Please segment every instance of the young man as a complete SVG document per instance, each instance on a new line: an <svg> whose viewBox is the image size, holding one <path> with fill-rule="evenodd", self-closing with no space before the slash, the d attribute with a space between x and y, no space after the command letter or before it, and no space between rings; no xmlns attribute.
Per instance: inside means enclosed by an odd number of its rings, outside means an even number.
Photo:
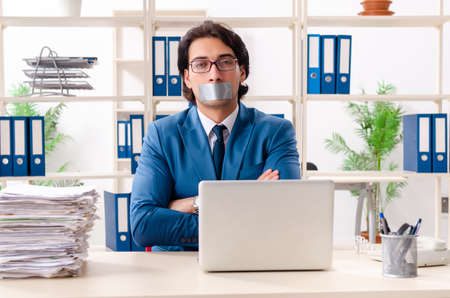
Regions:
<svg viewBox="0 0 450 298"><path fill-rule="evenodd" d="M183 94L192 105L189 109L177 114L151 123L148 127L132 188L131 201L131 228L135 241L142 246L153 246L153 251L180 250L198 250L198 216L197 199L199 182L203 180L251 180L300 179L299 155L297 151L294 128L289 121L264 114L258 110L245 107L240 101L241 97L247 93L248 87L243 84L249 73L249 56L245 45L237 34L223 26L207 20L202 24L189 30L180 42L178 54L178 67L183 80Z"/></svg>

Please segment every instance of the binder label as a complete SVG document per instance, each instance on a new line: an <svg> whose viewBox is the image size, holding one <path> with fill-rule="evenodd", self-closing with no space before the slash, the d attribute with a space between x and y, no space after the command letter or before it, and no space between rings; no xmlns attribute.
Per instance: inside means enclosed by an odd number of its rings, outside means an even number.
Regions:
<svg viewBox="0 0 450 298"><path fill-rule="evenodd" d="M164 41L156 40L155 43L155 53L154 54L157 59L155 59L155 74L153 75L165 75L165 46ZM160 84L163 82L156 82Z"/></svg>
<svg viewBox="0 0 450 298"><path fill-rule="evenodd" d="M178 76L179 74L177 65L178 57L178 42L170 42L169 45L169 50L170 56L169 58L171 62L170 64L169 73L170 76ZM178 79L173 77L171 83L173 84L177 84Z"/></svg>
<svg viewBox="0 0 450 298"><path fill-rule="evenodd" d="M132 119L133 137L133 153L140 153L142 149L142 138L143 140L141 125L141 119Z"/></svg>
<svg viewBox="0 0 450 298"><path fill-rule="evenodd" d="M0 123L1 128L0 135L0 151L1 155L9 155L11 154L10 149L11 148L10 143L10 121L8 120L1 120Z"/></svg>
<svg viewBox="0 0 450 298"><path fill-rule="evenodd" d="M430 152L429 144L430 140L429 131L430 131L430 127L429 118L421 117L419 120L419 152Z"/></svg>
<svg viewBox="0 0 450 298"><path fill-rule="evenodd" d="M124 232L128 232L128 202L126 197L121 197L117 198L117 204L118 214L117 212L118 220L117 224L118 226L118 231L119 233Z"/></svg>
<svg viewBox="0 0 450 298"><path fill-rule="evenodd" d="M436 118L435 121L435 152L438 153L445 153L445 141L446 143L445 131L446 119L444 118ZM440 157L442 156L438 156L438 158Z"/></svg>
<svg viewBox="0 0 450 298"><path fill-rule="evenodd" d="M341 43L340 64L340 73L343 74L347 74L349 73L349 69L350 47L350 39L341 39Z"/></svg>
<svg viewBox="0 0 450 298"><path fill-rule="evenodd" d="M324 73L334 73L334 40L328 38L324 40Z"/></svg>
<svg viewBox="0 0 450 298"><path fill-rule="evenodd" d="M15 142L15 155L25 155L25 121L23 120L16 120L14 124L15 124L14 128Z"/></svg>
<svg viewBox="0 0 450 298"><path fill-rule="evenodd" d="M309 42L310 40L309 47L309 67L312 68L318 68L319 66L319 37L317 36L311 36Z"/></svg>
<svg viewBox="0 0 450 298"><path fill-rule="evenodd" d="M42 135L42 121L40 120L32 120L32 126L33 146L32 151L34 155L41 155L43 154L42 149L43 136ZM39 161L38 165L41 162Z"/></svg>

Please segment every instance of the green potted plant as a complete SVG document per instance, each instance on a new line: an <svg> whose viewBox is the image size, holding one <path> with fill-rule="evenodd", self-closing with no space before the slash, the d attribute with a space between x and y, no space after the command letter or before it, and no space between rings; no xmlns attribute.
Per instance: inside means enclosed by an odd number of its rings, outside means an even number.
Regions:
<svg viewBox="0 0 450 298"><path fill-rule="evenodd" d="M383 171L381 170L393 171L398 168L398 164L388 160L391 153L402 140L401 126L403 111L401 105L390 102L366 102L359 104L350 102L347 107L348 110L357 125L355 132L364 142L364 148L360 152L349 147L343 137L338 132L333 132L332 137L325 140L326 149L334 153L344 155L342 170L347 171ZM389 182L391 183L374 183L374 192L375 210L378 217L380 212L384 212L385 208L391 201L400 196L402 187L403 189L407 184L403 182L399 183ZM383 81L378 83L377 94L382 95L394 94L396 87ZM359 197L359 191L351 191L352 196Z"/></svg>
<svg viewBox="0 0 450 298"><path fill-rule="evenodd" d="M58 144L64 143L66 141L72 139L67 135L57 131L57 127L61 114L66 107L65 103L60 103L57 105L50 108L45 112L44 117L45 150L46 160L48 160L49 155L56 150ZM38 104L33 102L14 102L7 105L7 113L11 116L37 116L41 115ZM30 181L31 184L51 186L57 186L61 187L66 186L78 186L84 184L78 180L70 180L56 181L48 180L46 181ZM20 84L13 84L9 92L12 97L20 97L27 96L30 92L30 87L24 84L18 83ZM70 162L66 162L58 168L57 173L65 171Z"/></svg>

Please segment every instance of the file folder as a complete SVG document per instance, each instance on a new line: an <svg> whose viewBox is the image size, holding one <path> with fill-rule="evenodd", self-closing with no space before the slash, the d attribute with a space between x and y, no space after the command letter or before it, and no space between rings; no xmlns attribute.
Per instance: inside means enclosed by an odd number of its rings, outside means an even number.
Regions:
<svg viewBox="0 0 450 298"><path fill-rule="evenodd" d="M156 114L155 119L156 120L158 120L166 117L170 115L164 114Z"/></svg>
<svg viewBox="0 0 450 298"><path fill-rule="evenodd" d="M0 176L12 176L13 174L12 148L12 118L5 116L0 116Z"/></svg>
<svg viewBox="0 0 450 298"><path fill-rule="evenodd" d="M127 125L128 121L118 121L117 124L117 140L118 144L117 146L118 154L118 158L127 158L127 152L128 148L127 139L128 139L127 132Z"/></svg>
<svg viewBox="0 0 450 298"><path fill-rule="evenodd" d="M178 48L181 37L167 37L168 47L168 81L167 79L168 85L168 96L181 96L181 87L182 89L181 79L177 64L178 60Z"/></svg>
<svg viewBox="0 0 450 298"><path fill-rule="evenodd" d="M28 130L27 117L18 116L16 117L12 117L13 154L13 176L29 176L28 157Z"/></svg>
<svg viewBox="0 0 450 298"><path fill-rule="evenodd" d="M29 145L30 159L29 157L30 176L45 176L45 150L44 121L44 117L40 116L33 116L29 117L28 126L29 134Z"/></svg>
<svg viewBox="0 0 450 298"><path fill-rule="evenodd" d="M127 122L126 125L127 133L126 137L127 151L126 149L127 158L131 158L131 142L130 121L125 121Z"/></svg>
<svg viewBox="0 0 450 298"><path fill-rule="evenodd" d="M448 160L447 131L447 114L432 114L432 143L433 141L432 150L432 171L437 172L444 173L448 171L447 160Z"/></svg>
<svg viewBox="0 0 450 298"><path fill-rule="evenodd" d="M350 84L351 62L351 52L352 36L348 35L337 35L337 46L336 69L336 94L350 94Z"/></svg>
<svg viewBox="0 0 450 298"><path fill-rule="evenodd" d="M130 193L124 193L116 194L105 191L104 194L105 218L106 246L115 251L131 251L131 235L129 225L129 207Z"/></svg>
<svg viewBox="0 0 450 298"><path fill-rule="evenodd" d="M412 114L412 115L403 115L403 132L404 144L403 148L404 156L404 170L419 172L432 172L432 158L431 154L432 150L431 133L431 114Z"/></svg>
<svg viewBox="0 0 450 298"><path fill-rule="evenodd" d="M307 94L320 94L320 79L321 81L320 74L320 35L316 34L308 34L307 54L308 55L307 60Z"/></svg>
<svg viewBox="0 0 450 298"><path fill-rule="evenodd" d="M143 124L144 120L143 115L130 115L131 147L131 174L135 174L142 148L144 132L144 128Z"/></svg>
<svg viewBox="0 0 450 298"><path fill-rule="evenodd" d="M320 82L321 94L335 94L335 72L335 66L336 44L336 35L321 35L320 38L320 48L321 52L320 59L320 63L321 77Z"/></svg>
<svg viewBox="0 0 450 298"><path fill-rule="evenodd" d="M153 51L153 96L167 96L167 60L166 56L167 52L167 41L166 37L158 36L154 36L152 40L153 41L152 45Z"/></svg>

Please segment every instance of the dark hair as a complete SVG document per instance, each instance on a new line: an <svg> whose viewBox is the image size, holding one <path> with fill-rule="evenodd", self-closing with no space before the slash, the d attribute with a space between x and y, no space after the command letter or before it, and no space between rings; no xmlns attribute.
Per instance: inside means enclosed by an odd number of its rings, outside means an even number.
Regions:
<svg viewBox="0 0 450 298"><path fill-rule="evenodd" d="M184 80L184 70L189 68L189 47L194 40L205 37L212 37L220 39L223 43L232 49L236 56L239 65L244 67L247 78L249 73L249 55L246 47L240 36L222 24L214 23L213 21L207 20L201 24L190 29L183 37L180 42L178 49L178 67L182 80L184 97L192 104L196 105L195 96L191 89L186 86ZM238 100L248 92L248 85L240 83L238 91Z"/></svg>

